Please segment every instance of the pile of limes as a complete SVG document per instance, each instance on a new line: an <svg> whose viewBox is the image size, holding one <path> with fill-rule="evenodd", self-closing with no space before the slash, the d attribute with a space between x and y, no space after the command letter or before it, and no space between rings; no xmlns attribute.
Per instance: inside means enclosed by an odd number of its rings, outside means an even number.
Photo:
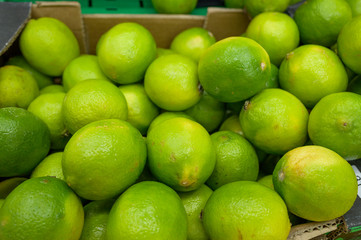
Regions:
<svg viewBox="0 0 361 240"><path fill-rule="evenodd" d="M342 216L352 207L357 195L357 180L349 161L361 158L361 75L361 30L360 1L332 0L308 0L297 9L293 18L283 12L291 0L279 0L265 5L262 0L226 1L226 6L243 7L253 17L244 35L218 40L204 28L189 28L175 36L168 49L158 48L152 34L143 26L130 22L117 24L101 36L96 47L96 55L80 54L78 42L69 28L57 19L45 17L29 21L19 39L21 55L10 58L0 72L0 240L86 240L95 239L230 240L287 239L292 225L310 221L326 221ZM54 77L63 79L60 85L53 82Z"/></svg>

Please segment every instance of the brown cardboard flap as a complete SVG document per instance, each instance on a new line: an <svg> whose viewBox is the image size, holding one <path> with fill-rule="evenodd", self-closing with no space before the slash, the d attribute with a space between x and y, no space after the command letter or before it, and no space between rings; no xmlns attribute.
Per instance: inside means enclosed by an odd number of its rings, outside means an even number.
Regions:
<svg viewBox="0 0 361 240"><path fill-rule="evenodd" d="M32 7L32 18L48 17L52 17L58 19L66 24L73 32L78 40L81 52L83 53L87 52L85 41L84 29L81 11L80 4L77 2L36 2Z"/></svg>
<svg viewBox="0 0 361 240"><path fill-rule="evenodd" d="M132 15L128 14L86 14L84 17L84 21L88 43L89 51L91 54L95 54L96 45L101 35L117 24L125 22L135 22L140 24L149 30L154 37L158 47L169 48L172 39L180 32L191 27L202 27L204 23L204 16L179 15L157 14Z"/></svg>
<svg viewBox="0 0 361 240"><path fill-rule="evenodd" d="M338 224L340 223L341 219L333 219L333 220L321 222L313 222L297 225L292 227L289 235L288 240L304 240L311 239L318 236L328 233L337 229Z"/></svg>
<svg viewBox="0 0 361 240"><path fill-rule="evenodd" d="M242 9L213 8L208 8L207 17L205 23L204 28L212 32L217 40L220 40L227 37L234 36L239 36L245 32L250 20L246 12Z"/></svg>

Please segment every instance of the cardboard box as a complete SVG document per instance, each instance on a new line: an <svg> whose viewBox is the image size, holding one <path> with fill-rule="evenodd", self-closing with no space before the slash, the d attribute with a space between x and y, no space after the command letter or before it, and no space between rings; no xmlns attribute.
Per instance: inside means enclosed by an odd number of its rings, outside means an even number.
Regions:
<svg viewBox="0 0 361 240"><path fill-rule="evenodd" d="M173 38L180 32L191 27L202 27L211 31L215 36L217 40L232 36L240 36L245 30L250 20L247 14L243 10L219 8L208 8L207 16L183 15L171 15L149 14L136 15L128 14L82 14L79 3L75 2L37 2L36 4L26 3L0 3L0 48L0 57L4 61L10 56L19 52L16 40L24 27L26 22L29 18L50 17L56 18L64 22L74 33L79 42L82 53L87 53L94 54L95 50L96 44L101 35L113 26L122 22L137 22L147 28L153 35L158 47L168 48ZM361 239L361 189L354 206L348 213L341 217L330 221L322 222L314 222L293 226L288 238L289 240L326 239ZM356 160L351 163L356 173L358 174L359 186L361 185L361 160Z"/></svg>

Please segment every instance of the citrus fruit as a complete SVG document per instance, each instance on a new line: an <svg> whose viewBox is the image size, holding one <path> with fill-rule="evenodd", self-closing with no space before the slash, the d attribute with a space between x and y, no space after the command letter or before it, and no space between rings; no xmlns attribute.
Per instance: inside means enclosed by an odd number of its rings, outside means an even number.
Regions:
<svg viewBox="0 0 361 240"><path fill-rule="evenodd" d="M0 199L0 209L5 201L5 199Z"/></svg>
<svg viewBox="0 0 361 240"><path fill-rule="evenodd" d="M271 64L271 76L267 82L266 80L266 88L278 88L279 86L279 69L273 64Z"/></svg>
<svg viewBox="0 0 361 240"><path fill-rule="evenodd" d="M156 57L156 44L153 37L149 31L141 25L136 23L127 22L125 23L121 23L114 26L106 32L101 41L98 42L97 51L98 61L101 68L105 75L114 81L121 84L135 83L143 79L146 70L149 65Z"/></svg>
<svg viewBox="0 0 361 240"><path fill-rule="evenodd" d="M98 57L93 55L89 55L85 54L78 57L72 60L67 66L64 71L62 78L62 83L66 92L70 90L75 84L81 81L89 79L93 79L104 80L109 81L109 80L102 71L98 63Z"/></svg>
<svg viewBox="0 0 361 240"><path fill-rule="evenodd" d="M54 93L42 94L32 101L27 110L32 113L45 122L50 131L51 149L63 150L70 137L70 133L66 130L63 120L62 110L65 93L60 92L58 93Z"/></svg>
<svg viewBox="0 0 361 240"><path fill-rule="evenodd" d="M254 0L244 0L244 5L248 13L253 17L263 12L284 12L287 8L289 6L290 0L278 0L274 1Z"/></svg>
<svg viewBox="0 0 361 240"><path fill-rule="evenodd" d="M269 57L266 51L254 40L242 37L230 37L217 42L207 49L200 59L198 67L199 80L205 91L220 101L225 102L235 102L244 100L254 95L265 87L266 81L270 78L271 72L271 67Z"/></svg>
<svg viewBox="0 0 361 240"><path fill-rule="evenodd" d="M224 120L219 129L219 131L231 131L236 133L242 136L244 135L240 125L239 116L237 115L231 115L231 116Z"/></svg>
<svg viewBox="0 0 361 240"><path fill-rule="evenodd" d="M183 205L179 197L175 191L162 183L150 181L145 181L136 184L127 189L117 200L110 211L107 229L107 239L117 240L120 239L129 239L146 240L150 239L167 240L183 240L187 239L187 216Z"/></svg>
<svg viewBox="0 0 361 240"><path fill-rule="evenodd" d="M159 115L159 110L157 106L150 100L146 93L143 84L131 84L129 85L123 85L119 87L120 91L122 92L127 102L128 114L127 121L131 123L135 127L144 135L145 135L149 126L155 117Z"/></svg>
<svg viewBox="0 0 361 240"><path fill-rule="evenodd" d="M206 49L216 42L215 38L211 32L203 28L197 27L192 27L194 28L189 28L181 32L175 36L171 43L170 48L172 50L175 52L188 57L192 59L197 62L199 61L200 57Z"/></svg>
<svg viewBox="0 0 361 240"><path fill-rule="evenodd" d="M263 177L256 181L259 183L265 186L270 188L270 189L274 190L273 179L272 181L273 175L267 175Z"/></svg>
<svg viewBox="0 0 361 240"><path fill-rule="evenodd" d="M64 87L61 85L52 84L52 85L47 86L43 88L40 90L40 94L51 93L56 93L61 92L65 93Z"/></svg>
<svg viewBox="0 0 361 240"><path fill-rule="evenodd" d="M205 128L208 132L212 132L218 128L222 121L224 117L225 113L225 104L219 101L204 91L198 103L193 106L185 111L185 113L192 117Z"/></svg>
<svg viewBox="0 0 361 240"><path fill-rule="evenodd" d="M319 103L314 107L310 114L308 126L308 131L310 139L315 145L319 145L331 149L346 159L349 160L357 159L361 157L361 151L360 147L361 143L361 95L349 92L331 94L321 99Z"/></svg>
<svg viewBox="0 0 361 240"><path fill-rule="evenodd" d="M264 90L246 102L239 116L240 124L245 136L253 145L267 153L276 154L283 154L291 149L302 145L306 142L307 136L307 132L308 112L304 105L292 94L281 89L273 88Z"/></svg>
<svg viewBox="0 0 361 240"><path fill-rule="evenodd" d="M337 45L338 53L344 64L354 72L361 75L361 56L360 58L361 52L361 34L359 30L361 26L361 16L356 16L352 20L345 24L338 36Z"/></svg>
<svg viewBox="0 0 361 240"><path fill-rule="evenodd" d="M208 240L209 238L204 229L202 221L202 213L206 203L209 198L213 192L210 188L203 184L199 189L189 192L178 193L184 206L187 216L188 221L187 240Z"/></svg>
<svg viewBox="0 0 361 240"><path fill-rule="evenodd" d="M48 153L50 146L50 136L48 128L44 122L33 114L24 109L12 107L0 108L0 167L0 177L8 177L24 175L29 173Z"/></svg>
<svg viewBox="0 0 361 240"><path fill-rule="evenodd" d="M59 179L64 180L64 177L62 169L62 162L63 152L57 152L49 155L42 160L33 171L30 177L30 178L43 177L48 176L55 177Z"/></svg>
<svg viewBox="0 0 361 240"><path fill-rule="evenodd" d="M79 129L89 123L103 119L117 119L126 120L128 112L126 99L120 90L113 84L107 81L99 80L93 79L95 80L84 80L75 85L74 87L69 90L64 99L62 111L64 123L69 132L73 134Z"/></svg>
<svg viewBox="0 0 361 240"><path fill-rule="evenodd" d="M0 220L1 224L0 233L0 239L5 240L11 240L15 239L20 240L74 240L79 239L83 225L83 208L79 199L73 191L67 186L65 182L59 179L51 177L43 177L26 180L22 183L9 194L0 210Z"/></svg>
<svg viewBox="0 0 361 240"><path fill-rule="evenodd" d="M353 17L355 17L359 15L361 15L361 1L359 0L346 0L350 6L351 8Z"/></svg>
<svg viewBox="0 0 361 240"><path fill-rule="evenodd" d="M160 56L175 54L175 52L173 50L169 49L161 48L157 48L156 53L157 51L157 57L162 57Z"/></svg>
<svg viewBox="0 0 361 240"><path fill-rule="evenodd" d="M227 8L243 8L244 6L244 0L225 0L224 3Z"/></svg>
<svg viewBox="0 0 361 240"><path fill-rule="evenodd" d="M245 100L241 101L228 103L226 103L226 113L228 114L239 115L240 112L244 104Z"/></svg>
<svg viewBox="0 0 361 240"><path fill-rule="evenodd" d="M349 83L348 87L348 91L356 93L361 95L361 75L357 75L359 76L354 77L350 83Z"/></svg>
<svg viewBox="0 0 361 240"><path fill-rule="evenodd" d="M19 185L26 180L27 180L27 178L21 177L14 177L12 178L8 178L0 182L0 199L4 199Z"/></svg>
<svg viewBox="0 0 361 240"><path fill-rule="evenodd" d="M142 172L145 164L147 153L145 141L139 131L129 123L125 121L117 119L107 119L90 123L75 133L69 141L64 150L62 162L63 172L66 181L71 188L80 196L86 199L93 200L102 200L115 197L136 181Z"/></svg>
<svg viewBox="0 0 361 240"><path fill-rule="evenodd" d="M151 123L148 129L148 134L154 127L167 120L172 118L181 117L187 118L187 119L195 121L195 119L187 114L183 112L163 112L155 118L154 119Z"/></svg>
<svg viewBox="0 0 361 240"><path fill-rule="evenodd" d="M257 179L259 168L258 157L253 147L245 138L238 134L230 131L219 131L211 135L211 139L216 152L216 163L212 174L205 183L214 190L225 184L236 181L247 180L254 181Z"/></svg>
<svg viewBox="0 0 361 240"><path fill-rule="evenodd" d="M19 43L21 52L30 65L42 73L51 76L60 76L71 60L79 56L80 52L78 41L72 31L62 22L54 18L46 17L41 17L41 18L29 20L21 34Z"/></svg>
<svg viewBox="0 0 361 240"><path fill-rule="evenodd" d="M145 90L150 99L158 106L163 109L170 111L182 111L196 104L201 99L201 90L200 92L197 71L197 65L193 60L178 54L174 54L172 55L168 55L157 58L149 67L146 72L144 80L144 84Z"/></svg>
<svg viewBox="0 0 361 240"><path fill-rule="evenodd" d="M267 175L272 174L274 170L274 169L282 155L270 154L260 163L260 170Z"/></svg>
<svg viewBox="0 0 361 240"><path fill-rule="evenodd" d="M84 224L80 240L106 240L106 231L109 213L113 204L115 200L111 199L103 200L93 201L84 206Z"/></svg>
<svg viewBox="0 0 361 240"><path fill-rule="evenodd" d="M21 68L16 66L8 65L0 68L0 108L7 107L14 107L27 108L31 101L36 98L39 94L39 89L37 84L35 80L30 73L25 70Z"/></svg>
<svg viewBox="0 0 361 240"><path fill-rule="evenodd" d="M313 0L304 2L295 12L294 19L299 29L302 43L307 44L315 44L329 47L336 43L338 34L346 23L352 19L352 12L350 7L346 0Z"/></svg>
<svg viewBox="0 0 361 240"><path fill-rule="evenodd" d="M288 53L297 47L298 47L300 39L298 27L292 18L286 14L277 12L265 12L260 14L253 18L247 28L246 33L246 37L253 39L257 42L266 50L269 55L271 63L277 66L279 66L286 55Z"/></svg>
<svg viewBox="0 0 361 240"><path fill-rule="evenodd" d="M39 89L41 89L52 84L53 84L52 78L38 71L29 64L23 56L19 55L18 55L10 58L9 59L6 63L6 65L12 65L17 66L29 72L33 77L36 81L38 85Z"/></svg>
<svg viewBox="0 0 361 240"><path fill-rule="evenodd" d="M154 176L177 191L190 191L199 188L208 178L211 174L214 168L216 160L215 151L210 137L206 129L196 122L182 117L178 117L167 120L157 125L149 132L147 137L148 157L148 164L151 171Z"/></svg>
<svg viewBox="0 0 361 240"><path fill-rule="evenodd" d="M287 54L281 65L279 71L279 81L281 88L291 93L301 100L307 108L311 108L323 97L332 93L345 91L348 83L348 78L344 66L336 54L329 49L318 45L304 45Z"/></svg>
<svg viewBox="0 0 361 240"><path fill-rule="evenodd" d="M203 214L203 224L206 231L212 240L236 240L240 239L245 240L263 240L267 239L272 240L286 240L289 233L291 225L287 213L287 208L283 200L275 191L268 188L259 183L250 181L238 181L224 185L213 192L213 193L206 203Z"/></svg>
<svg viewBox="0 0 361 240"><path fill-rule="evenodd" d="M326 148L319 146L304 146L292 150L286 153L279 161L273 173L273 182L275 190L279 193L284 200L290 212L302 218L313 221L327 221L341 216L347 212L352 206L356 199L358 186L355 174L350 164L335 152Z"/></svg>
<svg viewBox="0 0 361 240"><path fill-rule="evenodd" d="M158 13L177 14L188 14L192 12L195 8L197 4L198 0L152 0L152 4L154 8Z"/></svg>

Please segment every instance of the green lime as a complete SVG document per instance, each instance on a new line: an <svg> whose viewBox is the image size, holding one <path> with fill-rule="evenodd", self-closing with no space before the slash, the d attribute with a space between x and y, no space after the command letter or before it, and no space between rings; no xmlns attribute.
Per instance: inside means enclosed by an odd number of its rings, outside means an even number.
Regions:
<svg viewBox="0 0 361 240"><path fill-rule="evenodd" d="M65 90L63 86L61 85L52 84L52 85L47 86L41 89L40 92L40 96L41 94L52 93L56 93L61 92L65 93Z"/></svg>
<svg viewBox="0 0 361 240"><path fill-rule="evenodd" d="M242 136L244 136L244 134L242 130L240 125L239 116L237 115L231 115L231 116L224 120L224 121L221 125L219 129L219 131L231 131L236 133Z"/></svg>
<svg viewBox="0 0 361 240"><path fill-rule="evenodd" d="M0 182L0 199L4 199L19 185L26 180L27 180L27 178L21 177L14 177L12 178L8 178Z"/></svg>
<svg viewBox="0 0 361 240"><path fill-rule="evenodd" d="M149 133L154 127L167 120L172 118L181 117L187 118L187 119L195 121L195 119L187 114L183 112L163 112L155 118L154 119L151 123L148 129L148 136L149 134Z"/></svg>
<svg viewBox="0 0 361 240"><path fill-rule="evenodd" d="M354 77L350 83L349 83L348 87L348 91L356 93L361 95L361 75L357 75L359 76Z"/></svg>
<svg viewBox="0 0 361 240"><path fill-rule="evenodd" d="M33 171L30 177L31 178L42 177L49 176L58 178L64 181L64 177L62 169L62 162L63 152L57 152L49 155L42 160Z"/></svg>
<svg viewBox="0 0 361 240"><path fill-rule="evenodd" d="M361 1L359 0L346 0L349 4L351 8L353 17L355 17L361 15Z"/></svg>
<svg viewBox="0 0 361 240"><path fill-rule="evenodd" d="M246 0L225 0L224 3L227 8L243 8L244 6L244 1Z"/></svg>
<svg viewBox="0 0 361 240"><path fill-rule="evenodd" d="M289 6L290 0L276 0L272 1L256 0L244 0L244 5L248 13L253 17L254 17L259 14L265 12L284 12L287 8Z"/></svg>
<svg viewBox="0 0 361 240"><path fill-rule="evenodd" d="M158 13L175 14L188 14L192 12L195 8L197 4L198 0L170 0L166 1L162 0L152 0L152 4L154 8Z"/></svg>

